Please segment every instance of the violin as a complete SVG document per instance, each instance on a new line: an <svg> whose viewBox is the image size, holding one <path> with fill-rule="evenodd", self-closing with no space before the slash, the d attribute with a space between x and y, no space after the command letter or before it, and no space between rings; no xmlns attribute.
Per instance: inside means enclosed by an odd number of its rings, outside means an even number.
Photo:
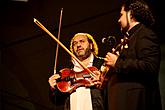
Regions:
<svg viewBox="0 0 165 110"><path fill-rule="evenodd" d="M105 64L105 62L104 62L101 67L100 70L101 73L100 78L100 84L96 86L100 89L103 89L106 85L109 80L110 80L110 75L112 74L107 74L109 71L109 73L113 73L113 72L110 66ZM118 57L123 50L124 49L128 48L128 42L129 40L125 35L123 39L122 38L119 44L113 49L115 50L112 50L112 53L118 55Z"/></svg>
<svg viewBox="0 0 165 110"><path fill-rule="evenodd" d="M88 71L88 70L84 69L84 70L80 72L75 72L74 70L67 68L65 68L61 70L60 71L61 78L59 79L57 79L57 88L62 92L70 92L70 93L76 89L77 88L81 86L90 87L95 85L95 84L92 80L92 78ZM96 67L92 66L93 67L88 67L88 69L93 72L95 71L99 71Z"/></svg>

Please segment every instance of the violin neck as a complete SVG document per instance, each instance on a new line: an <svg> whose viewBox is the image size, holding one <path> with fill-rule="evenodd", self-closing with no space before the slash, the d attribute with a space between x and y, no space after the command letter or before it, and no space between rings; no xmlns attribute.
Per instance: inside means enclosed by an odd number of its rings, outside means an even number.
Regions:
<svg viewBox="0 0 165 110"><path fill-rule="evenodd" d="M58 77L57 82L64 81L69 81L80 78L90 78L92 76L89 74L82 74L82 77L76 77L78 78L74 77L77 75L75 73L75 76L68 76L66 77L61 79L60 77L59 79Z"/></svg>

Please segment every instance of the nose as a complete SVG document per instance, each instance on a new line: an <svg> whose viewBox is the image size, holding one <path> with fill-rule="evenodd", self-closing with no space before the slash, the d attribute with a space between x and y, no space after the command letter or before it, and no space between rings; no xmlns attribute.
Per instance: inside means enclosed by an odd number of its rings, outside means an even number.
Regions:
<svg viewBox="0 0 165 110"><path fill-rule="evenodd" d="M83 43L84 42L80 41L77 43L77 46L81 46Z"/></svg>
<svg viewBox="0 0 165 110"><path fill-rule="evenodd" d="M120 17L118 20L118 23L120 23Z"/></svg>
<svg viewBox="0 0 165 110"><path fill-rule="evenodd" d="M81 42L77 42L77 43L76 47L79 48L81 47Z"/></svg>

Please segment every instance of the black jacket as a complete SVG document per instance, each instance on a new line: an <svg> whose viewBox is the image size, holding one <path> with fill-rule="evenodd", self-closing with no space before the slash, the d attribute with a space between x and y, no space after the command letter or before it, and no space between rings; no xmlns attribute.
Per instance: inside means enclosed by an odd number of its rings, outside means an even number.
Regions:
<svg viewBox="0 0 165 110"><path fill-rule="evenodd" d="M128 32L129 34L128 48L123 50L118 59L115 66L115 72L112 74L111 72L112 75L108 85L108 100L109 110L161 110L161 103L159 87L158 78L160 63L160 51L159 40L155 33L141 24L139 24L134 27Z"/></svg>

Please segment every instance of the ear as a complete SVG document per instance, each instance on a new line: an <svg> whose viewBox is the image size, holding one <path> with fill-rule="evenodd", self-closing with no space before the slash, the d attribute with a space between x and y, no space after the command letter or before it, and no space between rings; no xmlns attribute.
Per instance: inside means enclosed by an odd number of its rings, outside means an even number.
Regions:
<svg viewBox="0 0 165 110"><path fill-rule="evenodd" d="M125 14L127 14L127 17L129 24L132 18L132 16L131 11L129 11Z"/></svg>
<svg viewBox="0 0 165 110"><path fill-rule="evenodd" d="M128 12L130 19L134 18L133 17L133 12L131 10Z"/></svg>
<svg viewBox="0 0 165 110"><path fill-rule="evenodd" d="M90 44L90 48L92 51L93 47L92 43L90 43Z"/></svg>

